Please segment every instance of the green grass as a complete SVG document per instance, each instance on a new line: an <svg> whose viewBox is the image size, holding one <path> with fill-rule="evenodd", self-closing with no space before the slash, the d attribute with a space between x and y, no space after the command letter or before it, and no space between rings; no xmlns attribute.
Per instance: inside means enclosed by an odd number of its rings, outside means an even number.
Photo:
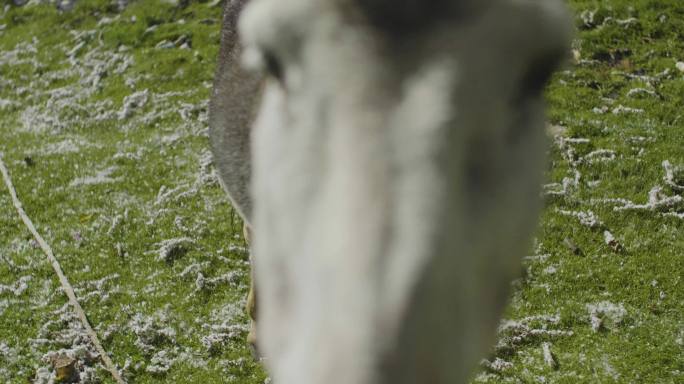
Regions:
<svg viewBox="0 0 684 384"><path fill-rule="evenodd" d="M73 11L61 14L50 6L12 7L0 15L0 99L11 102L0 105L0 147L27 212L56 253L106 348L131 383L263 382L266 374L251 358L244 342L247 319L242 312L249 271L239 222L207 164L206 109L218 49L221 7L197 1L182 9L161 1L137 1L120 13L109 0L80 1ZM580 60L557 74L548 88L549 120L563 132L550 148L548 183L561 183L578 171L582 177L562 194L548 194L533 257L527 258L506 317L514 322L501 331L501 341L490 361L500 360L494 367L485 368L475 381L490 383L675 383L684 381L684 219L664 214L684 212L684 202L658 209L614 210L623 204L604 200L620 198L644 205L653 186L661 186L663 196L682 196L664 182L663 160L684 167L684 74L675 68L676 61L684 61L684 4L677 0L572 0L578 34L573 46ZM51 364L41 359L47 352L84 346L53 271L15 213L7 192L0 192L0 285L14 290L0 288L0 382L25 383ZM148 102L123 120L116 117L128 95L148 89ZM589 306L604 303L620 312L615 323L609 314L596 314L605 321L598 330L592 329ZM161 241L186 237L194 241L178 246L170 259L158 259ZM566 212L592 211L601 223L591 228ZM580 160L601 148L614 152L614 160L593 162ZM162 40L173 42L184 36L191 49L155 48ZM105 182L86 184L73 183L104 170ZM96 363L84 363L104 383L112 381ZM168 368L155 371L161 351L174 362ZM556 369L543 361L545 342L557 361ZM206 279L224 277L199 289L197 282L200 272ZM643 110L639 113L611 113L620 106ZM603 232L609 231L618 241L607 245ZM206 336L225 336L210 348ZM70 62L67 53L81 43L81 47ZM25 292L17 283L30 275ZM568 142L566 138L584 138L589 142ZM99 83L84 81L96 73ZM650 91L634 95L636 87ZM674 178L684 185L682 172Z"/></svg>

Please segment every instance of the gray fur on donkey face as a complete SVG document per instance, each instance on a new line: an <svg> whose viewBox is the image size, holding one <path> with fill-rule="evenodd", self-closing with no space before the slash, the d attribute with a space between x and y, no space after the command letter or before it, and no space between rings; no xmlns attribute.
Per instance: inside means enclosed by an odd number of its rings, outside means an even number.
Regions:
<svg viewBox="0 0 684 384"><path fill-rule="evenodd" d="M566 50L570 27L560 1L536 0L445 1L252 0L239 20L243 66L267 73L262 92L257 80L247 80L250 93L240 101L241 84L211 106L233 112L212 112L243 125L241 135L213 124L212 141L224 184L235 201L254 226L254 254L259 301L259 342L276 383L462 383L493 342L496 325L536 222L544 152L542 87ZM257 116L249 139L245 129L247 117ZM233 63L228 76L247 74ZM255 115L251 103L260 97L260 106Z"/></svg>

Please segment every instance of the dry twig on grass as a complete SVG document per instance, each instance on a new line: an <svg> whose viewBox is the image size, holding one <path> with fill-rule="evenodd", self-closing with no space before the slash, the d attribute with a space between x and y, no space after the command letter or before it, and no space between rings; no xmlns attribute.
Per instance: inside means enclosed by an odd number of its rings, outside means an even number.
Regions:
<svg viewBox="0 0 684 384"><path fill-rule="evenodd" d="M60 283L67 295L70 303L84 327L91 341L100 355L100 357L106 369L110 372L114 379L119 384L124 384L124 381L113 362L102 346L96 333L91 326L84 311L79 303L72 287L64 273L50 246L37 231L33 223L24 210L21 202L18 198L10 177L9 172L4 163L0 154L0 169L5 183L9 191L14 205L23 222L32 234L47 257L59 279Z"/></svg>

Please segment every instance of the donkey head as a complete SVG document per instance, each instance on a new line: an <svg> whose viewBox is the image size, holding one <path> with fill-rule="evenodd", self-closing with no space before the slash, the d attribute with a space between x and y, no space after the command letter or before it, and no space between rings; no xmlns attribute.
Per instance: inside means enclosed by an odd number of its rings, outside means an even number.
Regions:
<svg viewBox="0 0 684 384"><path fill-rule="evenodd" d="M254 255L259 302L259 342L276 384L462 383L492 344L497 323L535 224L545 148L542 87L565 52L569 29L561 2L546 0L251 0L240 19L243 66L267 76L251 140Z"/></svg>

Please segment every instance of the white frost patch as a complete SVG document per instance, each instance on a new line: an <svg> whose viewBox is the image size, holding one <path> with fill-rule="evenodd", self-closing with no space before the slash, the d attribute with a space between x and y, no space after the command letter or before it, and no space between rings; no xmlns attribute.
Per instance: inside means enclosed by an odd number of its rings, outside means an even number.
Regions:
<svg viewBox="0 0 684 384"><path fill-rule="evenodd" d="M198 356L198 354L187 348L181 351L180 347L174 347L173 349L165 350L161 350L154 354L145 370L150 373L157 375L161 375L165 374L178 362L189 364L195 368L207 368L207 361Z"/></svg>
<svg viewBox="0 0 684 384"><path fill-rule="evenodd" d="M616 326L620 325L624 318L628 313L622 304L616 304L606 301L595 303L596 304L587 304L586 307L589 313L590 323L592 328L595 332L608 325L615 327Z"/></svg>
<svg viewBox="0 0 684 384"><path fill-rule="evenodd" d="M168 325L169 321L168 314L164 311L158 311L152 316L145 316L139 313L135 314L128 325L132 332L136 335L136 339L134 343L140 350L146 354L152 353L156 348L165 343L175 343L176 335L176 330Z"/></svg>
<svg viewBox="0 0 684 384"><path fill-rule="evenodd" d="M205 150L200 154L199 161L199 172L197 182L198 184L211 185L218 183L218 176L214 167L213 166L213 155L210 150Z"/></svg>
<svg viewBox="0 0 684 384"><path fill-rule="evenodd" d="M44 153L49 154L64 154L78 152L81 148L73 141L69 139L56 143L51 143L46 146Z"/></svg>
<svg viewBox="0 0 684 384"><path fill-rule="evenodd" d="M183 187L178 187L171 189L170 189L164 185L162 185L159 190L157 194L157 196L154 202L153 203L154 206L158 206L163 204L170 199L170 197L174 194L179 192Z"/></svg>
<svg viewBox="0 0 684 384"><path fill-rule="evenodd" d="M559 145L562 149L568 147L564 144L587 144L591 142L591 140L587 138L570 138L560 137L559 140Z"/></svg>
<svg viewBox="0 0 684 384"><path fill-rule="evenodd" d="M663 193L662 187L656 186L649 191L648 203L644 204L627 204L622 207L615 207L616 211L632 209L639 209L656 210L666 208L671 208L681 203L683 199L682 196L676 195L672 196L668 196Z"/></svg>
<svg viewBox="0 0 684 384"><path fill-rule="evenodd" d="M196 287L195 292L202 291L210 291L214 290L217 286L225 284L236 285L240 282L241 274L237 271L232 271L214 278L206 278L201 272L197 274L197 277L195 283Z"/></svg>
<svg viewBox="0 0 684 384"><path fill-rule="evenodd" d="M594 228L602 226L603 224L594 213L594 212L590 210L586 211L571 211L559 209L556 209L557 212L565 216L575 217L579 220L582 225L590 228Z"/></svg>
<svg viewBox="0 0 684 384"><path fill-rule="evenodd" d="M495 372L500 373L509 369L513 368L513 364L498 357L493 360L495 361L490 361L485 359L481 361L481 365L486 368L490 370Z"/></svg>
<svg viewBox="0 0 684 384"><path fill-rule="evenodd" d="M5 99L0 98L0 110L4 110L15 107L20 105L20 104L16 102L11 100Z"/></svg>
<svg viewBox="0 0 684 384"><path fill-rule="evenodd" d="M28 288L28 282L32 280L32 276L24 276L11 285L0 285L0 294L4 294L6 292L10 292L15 296L19 296L25 292Z"/></svg>
<svg viewBox="0 0 684 384"><path fill-rule="evenodd" d="M564 330L550 329L551 326L557 326L560 322L560 315L538 315L526 317L518 320L503 320L499 326L498 332L499 334L499 340L495 346L496 351L503 351L509 353L515 351L517 346L539 339L546 340L561 337L568 337L574 334L572 330Z"/></svg>
<svg viewBox="0 0 684 384"><path fill-rule="evenodd" d="M684 212L666 212L668 213L663 213L663 216L668 217L672 217L684 220Z"/></svg>
<svg viewBox="0 0 684 384"><path fill-rule="evenodd" d="M610 231L606 230L604 232L604 241L606 245L610 246L613 250L617 252L622 250L623 248L621 244L614 236Z"/></svg>
<svg viewBox="0 0 684 384"><path fill-rule="evenodd" d="M164 185L161 186L154 201L148 209L148 215L150 218L146 223L151 226L157 218L162 214L171 212L171 209L159 208L170 202L177 202L182 199L190 198L198 194L202 188L207 185L212 185L218 183L218 177L215 169L213 166L213 158L210 151L206 150L201 153L198 160L199 169L193 182L186 182L174 188L170 188Z"/></svg>
<svg viewBox="0 0 684 384"><path fill-rule="evenodd" d="M99 360L99 354L92 352L82 344L73 348L61 349L57 351L51 351L44 354L41 360L45 363L54 367L61 365L59 361L70 361L73 368L73 377L62 378L62 382L66 380L72 380L81 384L94 384L99 382L97 371L92 365ZM50 384L60 382L56 374L56 370L46 370L46 367L40 367L36 373L37 380L33 383L43 383Z"/></svg>
<svg viewBox="0 0 684 384"><path fill-rule="evenodd" d="M676 167L671 164L668 159L662 162L662 167L664 168L665 174L663 178L664 182L670 187L674 190L680 191L684 191L684 185L679 184L680 180L684 180L684 168L680 167Z"/></svg>
<svg viewBox="0 0 684 384"><path fill-rule="evenodd" d="M112 166L98 172L93 176L89 176L77 178L72 181L69 186L73 187L85 185L89 185L118 182L122 180L122 177L117 178L113 178L109 177L118 167Z"/></svg>
<svg viewBox="0 0 684 384"><path fill-rule="evenodd" d="M128 324L128 327L136 337L134 343L149 359L145 371L157 375L162 375L168 372L177 361L188 364L195 368L207 368L207 361L199 352L187 347L180 346L176 340L177 332L173 320L170 316L170 304L150 316L146 316L140 313L136 313ZM187 328L182 322L178 327ZM136 370L142 369L139 365Z"/></svg>
<svg viewBox="0 0 684 384"><path fill-rule="evenodd" d="M64 140L57 142L47 144L38 152L44 155L64 154L73 153L79 152L82 148L87 147L100 147L80 138L69 138Z"/></svg>
<svg viewBox="0 0 684 384"><path fill-rule="evenodd" d="M169 352L165 350L158 351L151 359L150 364L146 368L147 372L155 374L162 374L167 372L171 367L175 361L175 357L174 359Z"/></svg>
<svg viewBox="0 0 684 384"><path fill-rule="evenodd" d="M10 347L5 343L3 341L0 345L0 360L5 362L11 364L18 362L20 357L16 349Z"/></svg>
<svg viewBox="0 0 684 384"><path fill-rule="evenodd" d="M231 341L238 343L244 342L245 334L249 331L249 327L245 324L228 324L224 323L219 325L213 325L210 327L211 333L205 336L201 337L201 342L210 354L218 352Z"/></svg>
<svg viewBox="0 0 684 384"><path fill-rule="evenodd" d="M636 210L641 210L659 212L664 216L683 217L682 213L676 211L684 202L684 198L679 195L668 196L663 192L663 188L660 186L655 186L648 192L648 202L644 204L637 204L629 200L622 198L591 199L591 204L597 204L601 203L608 204L620 204L613 207L613 210L617 212L621 211Z"/></svg>
<svg viewBox="0 0 684 384"><path fill-rule="evenodd" d="M628 91L627 96L628 97L636 97L644 94L649 96L656 97L658 96L656 92L645 88L633 88Z"/></svg>
<svg viewBox="0 0 684 384"><path fill-rule="evenodd" d="M162 144L167 145L172 145L183 138L183 136L179 133L177 132L172 134L164 136L160 140Z"/></svg>
<svg viewBox="0 0 684 384"><path fill-rule="evenodd" d="M99 297L99 302L103 303L109 299L112 293L120 292L120 287L115 287L107 290L105 287L111 281L119 279L120 275L115 273L98 280L89 281L85 283L85 287L79 287L74 289L79 298L79 301L85 302L94 297ZM87 291L86 295L81 293Z"/></svg>
<svg viewBox="0 0 684 384"><path fill-rule="evenodd" d="M684 72L684 62L679 61L681 62L677 62L675 66L680 72Z"/></svg>
<svg viewBox="0 0 684 384"><path fill-rule="evenodd" d="M608 112L609 110L610 109L606 106L601 106L603 107L596 107L592 109L592 112L596 114L604 114Z"/></svg>
<svg viewBox="0 0 684 384"><path fill-rule="evenodd" d="M63 49L66 54L62 60L53 64L64 69L46 72L41 76L27 79L26 87L20 87L27 90L28 106L20 113L20 121L25 131L34 132L58 132L75 127L88 127L97 122L115 117L113 100L90 101L91 97L101 89L103 79L109 76L123 74L133 62L132 57L119 53L106 51L101 47L89 43L96 39L97 30L73 32L74 38L73 43L62 43L57 48ZM34 66L41 66L37 61L37 51L27 51L30 59L36 63ZM69 81L66 87L52 88L56 82ZM11 62L20 61L5 57ZM0 65L4 59L0 54Z"/></svg>
<svg viewBox="0 0 684 384"><path fill-rule="evenodd" d="M4 50L0 51L0 65L6 65L10 67L25 65L30 65L36 68L41 68L42 65L35 57L38 51L37 44L38 46L39 41L35 36L31 42L23 42L19 43L11 50Z"/></svg>
<svg viewBox="0 0 684 384"><path fill-rule="evenodd" d="M498 382L500 379L500 375L489 372L480 372L474 377L473 382L476 383L483 383Z"/></svg>
<svg viewBox="0 0 684 384"><path fill-rule="evenodd" d="M602 360L602 365L606 374L610 376L615 381L619 380L620 375L619 374L615 368L611 365L606 356L604 356Z"/></svg>
<svg viewBox="0 0 684 384"><path fill-rule="evenodd" d="M159 248L156 252L158 261L172 262L178 257L180 253L185 253L187 250L187 246L195 243L193 239L186 237L182 237L180 238L176 238L164 240L155 245Z"/></svg>
<svg viewBox="0 0 684 384"><path fill-rule="evenodd" d="M558 363L553 353L552 354L550 343L546 342L542 343L542 348L543 358L546 365L553 369L558 369Z"/></svg>
<svg viewBox="0 0 684 384"><path fill-rule="evenodd" d="M204 270L205 269L210 266L210 262L202 262L200 263L194 263L190 265L187 266L179 275L179 277L184 278L192 274L197 274Z"/></svg>
<svg viewBox="0 0 684 384"><path fill-rule="evenodd" d="M249 253L249 248L244 246L232 244L229 244L228 249L229 252L232 253L242 255L248 255Z"/></svg>
<svg viewBox="0 0 684 384"><path fill-rule="evenodd" d="M630 114L641 114L645 112L643 111L645 110L636 108L626 107L622 105L619 105L611 111L613 115Z"/></svg>
<svg viewBox="0 0 684 384"><path fill-rule="evenodd" d="M582 158L580 161L589 164L599 163L604 162L608 162L612 161L616 159L616 155L615 151L611 150L604 149L600 149L591 152L584 156Z"/></svg>
<svg viewBox="0 0 684 384"><path fill-rule="evenodd" d="M245 334L250 330L248 325L240 321L241 316L243 316L243 312L244 303L229 304L217 310L212 311L210 318L210 323L206 323L201 325L203 329L210 333L200 338L202 343L209 353L214 353L219 351L230 342L243 343Z"/></svg>
<svg viewBox="0 0 684 384"><path fill-rule="evenodd" d="M115 216L111 219L111 223L110 227L107 231L107 235L112 235L117 228L119 227L122 222L128 220L129 209L127 208L126 207L123 214L119 214Z"/></svg>
<svg viewBox="0 0 684 384"><path fill-rule="evenodd" d="M56 375L54 369L55 365L59 365L59 361L65 359L70 360L72 364L79 383L86 384L93 384L98 382L97 370L102 368L98 354L92 344L77 315L72 312L68 303L52 314L58 317L42 325L36 339L29 339L33 349L43 348L48 345L51 349L44 354L42 360L47 366L37 367L34 383L50 384L55 382Z"/></svg>
<svg viewBox="0 0 684 384"><path fill-rule="evenodd" d="M551 196L565 196L578 189L580 185L582 174L578 169L578 165L585 161L584 159L576 154L575 147L577 145L590 143L590 140L586 138L567 138L560 136L555 136L555 142L561 151L562 156L570 165L573 177L564 177L561 183L551 183L543 186L543 194Z"/></svg>
<svg viewBox="0 0 684 384"><path fill-rule="evenodd" d="M134 93L125 97L124 99L122 108L117 112L117 116L118 120L122 120L126 119L130 117L134 114L136 110L143 108L147 104L149 97L149 90L145 88L145 90Z"/></svg>
<svg viewBox="0 0 684 384"><path fill-rule="evenodd" d="M672 72L670 68L667 68L661 72L651 76L639 74L623 72L618 72L627 78L640 81L649 84L660 82L664 79L668 78L672 78L671 73Z"/></svg>
<svg viewBox="0 0 684 384"><path fill-rule="evenodd" d="M580 171L576 169L573 169L574 177L564 177L561 183L551 183L543 185L543 195L549 195L564 196L575 190L579 188L581 177L582 175Z"/></svg>

